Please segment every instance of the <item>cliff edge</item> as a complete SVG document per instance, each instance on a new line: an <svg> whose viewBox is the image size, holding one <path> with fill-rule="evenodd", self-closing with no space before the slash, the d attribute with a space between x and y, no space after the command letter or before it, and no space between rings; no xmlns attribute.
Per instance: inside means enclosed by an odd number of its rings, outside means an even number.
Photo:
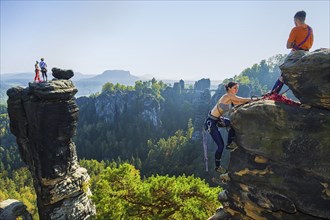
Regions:
<svg viewBox="0 0 330 220"><path fill-rule="evenodd" d="M91 194L88 186L89 176L86 169L80 167L77 161L76 148L72 138L76 132L78 113L78 109L74 97L77 91L72 82L69 78L73 76L73 71L65 71L58 69L53 69L53 73L54 79L48 82L36 83L29 83L29 87L25 88L17 87L12 88L7 91L8 98L8 112L10 120L10 126L11 132L15 135L22 160L27 164L32 174L37 195L37 202L40 219L86 219L95 214L95 208L88 196Z"/></svg>
<svg viewBox="0 0 330 220"><path fill-rule="evenodd" d="M298 51L291 56L280 66L285 82L302 103L299 107L269 100L262 100L250 103L237 108L232 115L232 123L237 135L235 143L238 147L231 152L231 157L227 174L221 177L226 180L225 191L219 194L219 199L224 206L212 219L244 219L277 220L281 219L294 220L330 219L330 92L330 49L321 49L310 53Z"/></svg>

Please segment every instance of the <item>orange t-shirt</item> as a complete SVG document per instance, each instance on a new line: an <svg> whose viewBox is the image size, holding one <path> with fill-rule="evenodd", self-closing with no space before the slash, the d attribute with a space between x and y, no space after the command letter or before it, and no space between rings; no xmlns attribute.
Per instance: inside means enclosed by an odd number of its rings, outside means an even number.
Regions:
<svg viewBox="0 0 330 220"><path fill-rule="evenodd" d="M295 45L299 45L300 43L304 41L308 34L308 29L306 24L303 24L305 25L295 27L291 30L288 41L290 43L294 43ZM308 38L305 43L303 43L300 47L301 49L308 50L312 47L313 43L313 32L312 29L310 35Z"/></svg>

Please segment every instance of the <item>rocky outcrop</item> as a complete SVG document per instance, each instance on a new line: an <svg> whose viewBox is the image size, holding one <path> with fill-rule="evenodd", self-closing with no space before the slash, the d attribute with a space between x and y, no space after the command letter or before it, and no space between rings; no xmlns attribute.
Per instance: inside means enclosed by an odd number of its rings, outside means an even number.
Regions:
<svg viewBox="0 0 330 220"><path fill-rule="evenodd" d="M52 75L57 79L64 79L68 80L74 76L74 74L72 70L65 70L57 68L52 68Z"/></svg>
<svg viewBox="0 0 330 220"><path fill-rule="evenodd" d="M293 91L294 95L302 102L300 103L307 104L319 108L325 108L330 110L330 60L329 49L320 49L311 53L307 53L303 51L298 51L292 54L291 56L289 55L285 63L280 66L282 73L284 79L289 88Z"/></svg>
<svg viewBox="0 0 330 220"><path fill-rule="evenodd" d="M0 203L0 219L7 220L14 220L19 219L28 220L32 220L32 216L31 215L26 209L27 207L21 202L17 200L11 199L7 199L9 200L5 200Z"/></svg>
<svg viewBox="0 0 330 220"><path fill-rule="evenodd" d="M8 98L8 112L10 119L10 126L11 132L15 135L21 156L23 160L28 166L32 174L37 195L37 202L40 219L86 219L95 213L95 209L89 197L91 193L88 186L89 178L86 169L80 167L77 161L76 148L72 139L76 132L78 113L78 109L74 97L77 91L70 80L60 79L53 79L52 81L40 83L30 83L28 88L23 89L19 87L12 88L7 91Z"/></svg>
<svg viewBox="0 0 330 220"><path fill-rule="evenodd" d="M304 105L298 107L272 101L259 101L247 104L236 109L232 115L232 123L237 135L235 143L238 147L231 152L231 158L227 174L220 177L226 181L224 192L218 196L224 207L211 219L263 219L268 220L277 219L292 220L330 219L330 118L329 103L330 73L329 69L330 49L306 53L298 52L287 59L281 67L285 82L293 91Z"/></svg>

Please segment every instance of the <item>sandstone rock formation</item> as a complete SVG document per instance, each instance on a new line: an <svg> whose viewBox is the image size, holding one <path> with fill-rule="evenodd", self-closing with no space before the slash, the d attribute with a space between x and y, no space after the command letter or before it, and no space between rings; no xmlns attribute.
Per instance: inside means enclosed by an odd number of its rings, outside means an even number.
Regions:
<svg viewBox="0 0 330 220"><path fill-rule="evenodd" d="M311 53L307 53L303 51L298 51L288 58L280 67L282 71L283 77L286 83L293 92L296 97L301 101L301 103L310 105L319 108L325 108L330 110L330 62L329 49L320 49Z"/></svg>
<svg viewBox="0 0 330 220"><path fill-rule="evenodd" d="M37 194L37 202L40 219L86 219L95 213L95 208L88 196L91 194L88 186L89 178L86 169L80 167L77 161L76 148L72 138L75 134L76 130L78 115L78 109L74 97L77 91L70 80L60 79L53 79L52 81L40 83L30 83L28 88L23 89L19 87L12 88L7 91L8 98L8 112L10 119L10 125L11 131L16 137L17 142L22 159L28 166L33 176L35 189Z"/></svg>
<svg viewBox="0 0 330 220"><path fill-rule="evenodd" d="M232 115L232 123L237 135L236 143L237 148L231 152L228 175L221 176L228 181L224 184L225 191L218 196L224 207L210 219L253 219L270 220L274 219L295 220L330 219L330 110L330 89L330 49L316 51L311 53L299 52L288 58L281 67L285 82L304 105L297 107L271 101L259 101L247 104L236 109Z"/></svg>

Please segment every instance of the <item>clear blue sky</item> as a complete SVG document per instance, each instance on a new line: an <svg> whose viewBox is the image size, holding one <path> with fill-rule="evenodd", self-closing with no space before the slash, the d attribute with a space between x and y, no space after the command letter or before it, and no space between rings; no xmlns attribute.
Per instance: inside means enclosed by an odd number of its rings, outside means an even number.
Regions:
<svg viewBox="0 0 330 220"><path fill-rule="evenodd" d="M330 24L329 11L330 5L329 0L321 1L5 1L1 0L1 73L34 72L34 62L43 56L50 69L54 67L67 68L85 74L99 74L106 70L121 69L130 71L134 75L140 76L146 74L151 75L159 79L191 79L210 78L214 80L220 80L238 74L246 68L265 59L277 54L287 54L286 43L290 30L294 27L293 16L298 10L305 10L307 14L306 23L313 27L315 38L312 50L324 47L329 48L329 36Z"/></svg>

